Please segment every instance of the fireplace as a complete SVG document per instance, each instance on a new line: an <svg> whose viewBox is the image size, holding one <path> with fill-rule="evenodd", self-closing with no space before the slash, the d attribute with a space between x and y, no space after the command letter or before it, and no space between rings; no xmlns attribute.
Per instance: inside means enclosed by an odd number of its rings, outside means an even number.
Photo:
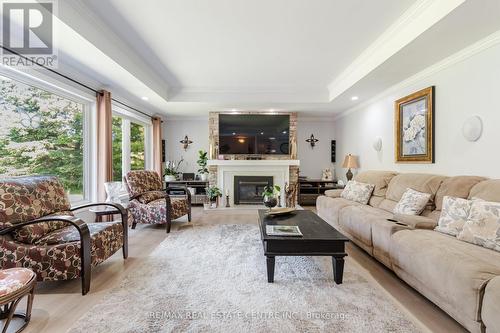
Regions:
<svg viewBox="0 0 500 333"><path fill-rule="evenodd" d="M234 204L262 204L262 194L266 186L273 186L273 176L234 176Z"/></svg>

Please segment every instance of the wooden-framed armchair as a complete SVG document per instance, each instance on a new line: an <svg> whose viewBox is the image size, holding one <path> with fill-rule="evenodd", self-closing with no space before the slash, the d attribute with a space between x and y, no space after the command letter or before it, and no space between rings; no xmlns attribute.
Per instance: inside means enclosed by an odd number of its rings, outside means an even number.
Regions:
<svg viewBox="0 0 500 333"><path fill-rule="evenodd" d="M0 261L2 269L17 267L31 268L35 273L38 281L68 280L69 279L82 278L82 294L84 295L90 290L91 268L103 262L121 248L125 260L128 255L127 227L128 211L118 204L108 203L93 203L71 208L66 191L56 176L31 176L24 177L0 178ZM98 205L113 206L121 216L121 221L94 223L86 223L73 215L75 211Z"/></svg>
<svg viewBox="0 0 500 333"><path fill-rule="evenodd" d="M135 229L137 223L152 224L166 224L166 233L170 232L172 220L179 218L185 215L189 216L187 221L191 221L191 195L186 186L175 188L184 191L184 196L179 198L171 198L163 188L162 182L158 173L154 171L144 170L129 171L123 179L129 195L129 204L128 208L133 220L131 229Z"/></svg>

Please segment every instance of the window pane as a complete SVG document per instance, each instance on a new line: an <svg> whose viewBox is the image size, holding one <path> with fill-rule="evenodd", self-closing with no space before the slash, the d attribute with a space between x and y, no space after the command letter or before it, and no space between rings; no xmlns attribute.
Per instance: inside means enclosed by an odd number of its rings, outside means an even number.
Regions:
<svg viewBox="0 0 500 333"><path fill-rule="evenodd" d="M122 122L122 118L113 115L112 126L112 141L113 171L113 181L122 181Z"/></svg>
<svg viewBox="0 0 500 333"><path fill-rule="evenodd" d="M144 156L145 148L145 141L144 126L135 123L131 123L130 143L131 147L131 170L143 170L145 167L145 154Z"/></svg>
<svg viewBox="0 0 500 333"><path fill-rule="evenodd" d="M76 200L83 198L83 115L84 105L35 87L0 76L0 174L11 176L42 174L58 176L71 195L71 199Z"/></svg>

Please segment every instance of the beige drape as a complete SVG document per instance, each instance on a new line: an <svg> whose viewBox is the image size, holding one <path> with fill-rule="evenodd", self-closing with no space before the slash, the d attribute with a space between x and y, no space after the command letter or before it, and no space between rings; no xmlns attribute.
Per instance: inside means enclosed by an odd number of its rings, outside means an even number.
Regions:
<svg viewBox="0 0 500 333"><path fill-rule="evenodd" d="M162 154L162 127L161 129L162 123L161 118L157 117L152 118L153 142L153 170L155 171L162 177L163 173Z"/></svg>
<svg viewBox="0 0 500 333"><path fill-rule="evenodd" d="M113 174L112 159L112 117L111 94L110 92L103 90L97 94L97 197L98 201L104 201L106 196L105 194L104 183L107 182L112 181Z"/></svg>

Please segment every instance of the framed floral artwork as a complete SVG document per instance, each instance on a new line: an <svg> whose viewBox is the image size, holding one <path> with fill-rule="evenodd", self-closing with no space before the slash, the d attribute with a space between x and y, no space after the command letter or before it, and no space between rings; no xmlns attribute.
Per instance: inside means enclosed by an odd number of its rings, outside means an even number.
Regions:
<svg viewBox="0 0 500 333"><path fill-rule="evenodd" d="M411 163L434 163L434 102L435 88L432 86L395 101L395 135L396 149L395 154L396 162Z"/></svg>

